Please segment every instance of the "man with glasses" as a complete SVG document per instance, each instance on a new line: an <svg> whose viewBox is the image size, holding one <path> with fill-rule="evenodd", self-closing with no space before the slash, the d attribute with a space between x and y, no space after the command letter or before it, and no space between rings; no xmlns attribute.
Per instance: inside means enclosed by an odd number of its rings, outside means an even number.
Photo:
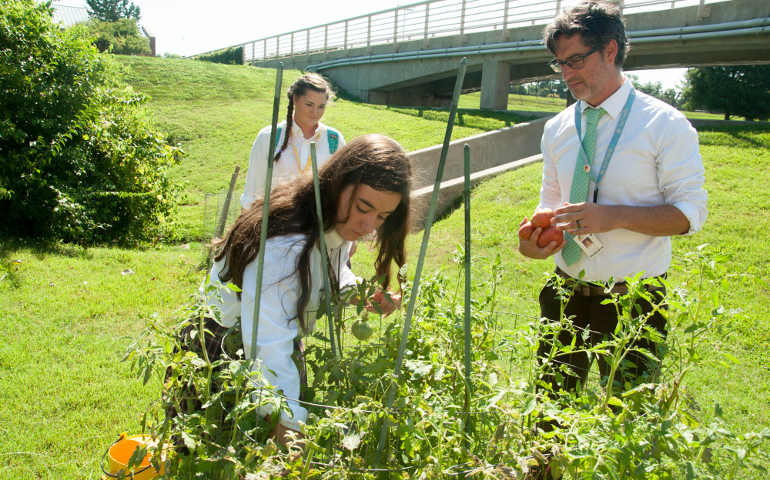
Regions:
<svg viewBox="0 0 770 480"><path fill-rule="evenodd" d="M569 345L574 339L576 351L586 344L594 344L611 335L619 319L613 305L601 304L611 294L627 291L624 279L638 274L651 279L665 276L671 261L671 236L692 234L701 228L707 216L703 166L699 152L697 133L680 111L635 89L621 70L628 48L623 19L616 5L595 1L579 4L558 16L544 31L544 42L555 58L549 65L560 74L577 101L546 123L542 139L543 174L539 207L553 209L552 225L565 232L565 240L538 247L539 228L527 239L520 239L519 251L529 258L544 259L555 254L556 271L568 289L574 290L564 313L578 334L566 331L542 338L537 352L541 362L553 357L552 373L542 379L554 394L560 389L573 390L585 381L591 363L586 352L551 355L554 344ZM659 362L632 351L621 375L615 377L622 387L655 377ZM559 322L562 302L552 281L540 292L541 317ZM660 341L666 333L664 314L657 312L646 319L661 335L640 340L634 345L660 358ZM650 287L654 303L662 301L664 290L660 283ZM610 372L606 360L599 358L600 373L604 378ZM640 300L641 311L652 312L653 304Z"/></svg>

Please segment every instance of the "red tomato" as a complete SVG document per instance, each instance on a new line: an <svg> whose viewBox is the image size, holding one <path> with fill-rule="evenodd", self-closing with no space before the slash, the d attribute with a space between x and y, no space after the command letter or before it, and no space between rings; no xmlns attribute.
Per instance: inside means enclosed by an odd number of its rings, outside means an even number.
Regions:
<svg viewBox="0 0 770 480"><path fill-rule="evenodd" d="M551 208L546 208L544 209L538 210L534 213L532 217L531 222L535 227L546 228L550 226L550 221L554 214Z"/></svg>
<svg viewBox="0 0 770 480"><path fill-rule="evenodd" d="M552 241L561 242L563 238L563 232L554 227L550 226L543 230L538 238L537 242L537 246L541 248L545 247Z"/></svg>
<svg viewBox="0 0 770 480"><path fill-rule="evenodd" d="M522 240L529 240L534 230L534 227L531 222L527 221L527 222L520 226L518 232L519 238Z"/></svg>

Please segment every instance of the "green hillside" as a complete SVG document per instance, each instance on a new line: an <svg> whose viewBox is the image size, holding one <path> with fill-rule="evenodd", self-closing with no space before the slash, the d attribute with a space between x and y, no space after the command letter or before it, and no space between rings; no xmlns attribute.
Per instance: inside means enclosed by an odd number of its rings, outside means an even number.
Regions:
<svg viewBox="0 0 770 480"><path fill-rule="evenodd" d="M118 61L125 67L125 80L136 89L149 97L148 106L155 121L167 134L172 142L181 144L187 155L180 166L172 173L172 179L185 183L186 201L181 213L183 237L200 240L204 194L225 191L236 164L242 168L236 191L242 190L251 145L258 131L271 121L274 93L275 71L244 66L225 65L181 59L117 56ZM421 111L406 108L392 109L383 106L369 105L338 99L328 109L322 121L339 129L346 139L373 132L382 133L397 139L409 152L443 142L447 116L446 112ZM510 114L465 113L454 128L453 139L462 138L515 123L525 118ZM284 71L279 121L284 119L287 104L286 89L302 73L295 71Z"/></svg>

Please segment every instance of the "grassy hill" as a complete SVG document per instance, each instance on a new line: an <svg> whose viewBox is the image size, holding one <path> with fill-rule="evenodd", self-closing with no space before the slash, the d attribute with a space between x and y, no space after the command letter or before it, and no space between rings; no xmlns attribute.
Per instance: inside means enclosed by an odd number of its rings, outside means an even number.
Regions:
<svg viewBox="0 0 770 480"><path fill-rule="evenodd" d="M206 249L194 241L180 245L161 245L142 251L104 247L86 249L67 245L51 247L4 242L0 248L0 374L0 480L100 478L100 456L121 431L139 432L142 411L157 398L158 383L142 386L120 359L148 320L166 321L197 287L205 275L197 268ZM715 262L726 269L723 275L702 292L717 321L700 347L701 363L687 378L684 399L700 417L710 418L719 403L729 426L740 433L770 425L770 243L770 198L765 191L770 183L770 127L756 126L700 131L711 213L703 232L675 240L672 280L676 286L692 285L699 273L686 268L684 257L706 242ZM187 239L201 238L204 193L223 190L236 163L245 170L249 148L257 130L270 120L274 73L270 71L174 59L119 57L134 88L149 95L148 112L165 131L183 146L188 155L173 177L186 183L188 199L181 218ZM516 230L520 217L529 214L537 202L541 166L535 165L499 176L473 190L473 276L483 289L490 265L499 254L504 267L499 311L510 325L521 326L537 319L536 295L544 274L553 268L553 262L528 260L516 253ZM395 137L410 151L441 142L445 130L442 114L358 104L338 99L324 118L349 138L368 132L381 132ZM425 272L443 271L453 279L457 277L453 256L462 239L463 214L457 210L433 226ZM466 115L453 138L468 136L518 119L483 115ZM367 273L373 256L363 244L354 258L354 270ZM422 234L409 237L409 261L413 270ZM286 72L285 87L298 73ZM462 99L469 108L473 98Z"/></svg>
<svg viewBox="0 0 770 480"><path fill-rule="evenodd" d="M181 213L183 237L200 240L205 194L222 192L226 189L235 166L240 164L241 174L236 190L242 191L251 145L258 131L271 121L276 71L177 59L119 56L118 59L125 68L125 80L136 89L149 97L148 107L155 121L168 135L172 143L180 143L187 154L182 164L171 174L174 179L185 183L186 201ZM327 109L324 122L340 130L346 139L373 132L382 133L398 139L409 152L443 142L447 112L421 111L406 108L392 109L384 106L368 105L338 99ZM517 115L483 114L464 114L454 129L453 139L462 138L515 123L525 118ZM287 102L285 94L288 87L301 73L295 70L284 72L279 121L284 120Z"/></svg>

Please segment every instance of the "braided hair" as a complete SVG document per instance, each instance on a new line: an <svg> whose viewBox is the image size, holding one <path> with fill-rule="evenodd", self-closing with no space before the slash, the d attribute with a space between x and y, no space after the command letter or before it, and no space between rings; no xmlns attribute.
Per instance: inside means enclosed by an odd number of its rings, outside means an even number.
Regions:
<svg viewBox="0 0 770 480"><path fill-rule="evenodd" d="M288 145L289 139L292 131L293 123L294 98L305 95L308 89L319 93L326 94L327 99L331 96L332 90L330 85L325 78L318 74L314 73L306 73L297 79L289 88L287 92L288 102L286 125L286 133L281 147L274 157L274 161L278 161L279 157Z"/></svg>

